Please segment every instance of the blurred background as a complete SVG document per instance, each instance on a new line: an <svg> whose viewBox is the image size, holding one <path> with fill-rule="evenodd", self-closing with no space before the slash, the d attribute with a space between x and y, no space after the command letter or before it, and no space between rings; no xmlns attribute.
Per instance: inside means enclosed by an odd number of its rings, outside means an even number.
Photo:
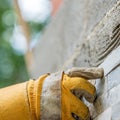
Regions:
<svg viewBox="0 0 120 120"><path fill-rule="evenodd" d="M21 0L12 0L14 1L6 0L0 0L0 88L3 87L13 84L25 81L29 79L30 78L30 74L29 72L31 68L32 70L32 65L30 65L32 60L32 50L40 39L45 28L50 22L53 16L54 16L58 9L62 1L62 0L34 0L25 0L27 1Z"/></svg>

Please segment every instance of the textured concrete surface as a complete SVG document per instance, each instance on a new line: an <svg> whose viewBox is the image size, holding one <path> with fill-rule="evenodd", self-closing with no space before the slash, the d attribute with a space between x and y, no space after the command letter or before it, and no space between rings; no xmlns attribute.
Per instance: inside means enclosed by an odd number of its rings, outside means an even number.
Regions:
<svg viewBox="0 0 120 120"><path fill-rule="evenodd" d="M37 77L41 74L48 72L53 72L57 70L67 61L76 54L79 54L79 48L80 46L87 38L98 24L104 17L107 13L108 11L112 9L117 2L118 0L69 0L65 0L60 10L56 15L51 21L51 22L46 28L42 37L42 38L38 44L35 48L33 52L34 54L34 60L35 66L33 69L32 76ZM73 64L75 66L82 64L80 65L88 66L89 64L88 65L89 60L86 59L85 62L81 62L81 58L77 57ZM82 51L86 54L87 51ZM86 47L89 50L86 45L82 47Z"/></svg>
<svg viewBox="0 0 120 120"><path fill-rule="evenodd" d="M112 120L120 120L120 113L119 115L120 107L120 102L116 103L112 108Z"/></svg>
<svg viewBox="0 0 120 120"><path fill-rule="evenodd" d="M98 116L96 116L98 117L93 120L111 120L111 108L108 108L108 109Z"/></svg>

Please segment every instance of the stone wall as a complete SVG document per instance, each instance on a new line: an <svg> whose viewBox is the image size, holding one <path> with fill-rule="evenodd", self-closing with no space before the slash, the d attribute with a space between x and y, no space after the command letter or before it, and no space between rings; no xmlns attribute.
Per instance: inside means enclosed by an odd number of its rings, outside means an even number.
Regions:
<svg viewBox="0 0 120 120"><path fill-rule="evenodd" d="M117 49L113 50L110 54L105 60L99 67L105 68L104 69L104 78L100 80L95 80L91 82L96 86L97 90L97 97L96 101L92 104L87 103L89 107L91 114L92 119L95 120L118 120L120 119L120 115L118 114L120 110L120 92L119 94L120 86L120 45Z"/></svg>
<svg viewBox="0 0 120 120"><path fill-rule="evenodd" d="M34 67L32 72L32 76L36 78L40 75L47 72L54 72L60 70L65 70L71 67L89 67L93 66L97 67L103 67L105 71L105 78L101 80L91 81L96 86L97 90L97 99L93 105L89 104L88 105L90 109L92 118L94 120L120 120L120 113L119 115L120 108L120 96L119 92L120 88L120 34L120 0L65 0L59 11L56 15L51 21L51 23L47 26L45 30L42 38L37 45L33 51L34 59Z"/></svg>
<svg viewBox="0 0 120 120"><path fill-rule="evenodd" d="M99 82L97 86L98 86L97 89L98 93L96 94L98 95L97 99L94 104L91 111L91 115L94 115L91 117L95 119L92 120L119 120L120 118L120 113L119 115L120 107L120 92L119 94L120 88L120 64L119 66L105 77L105 79L100 82L99 80Z"/></svg>
<svg viewBox="0 0 120 120"><path fill-rule="evenodd" d="M118 0L64 0L64 2L60 9L56 15L51 21L51 22L46 28L41 39L36 47L33 52L34 54L35 67L32 73L34 77L38 77L39 75L50 71L53 72L57 70L62 66L74 56L80 52L79 47L80 49L81 44L89 37L96 27L100 22L113 7L114 7ZM74 63L80 66L81 65L86 66L87 64L86 62L85 64L79 63ZM67 65L70 66L71 68L71 65Z"/></svg>

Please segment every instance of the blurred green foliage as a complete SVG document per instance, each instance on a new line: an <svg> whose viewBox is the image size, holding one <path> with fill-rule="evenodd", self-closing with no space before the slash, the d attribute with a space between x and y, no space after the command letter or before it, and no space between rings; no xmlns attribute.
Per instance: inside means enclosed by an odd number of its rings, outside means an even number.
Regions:
<svg viewBox="0 0 120 120"><path fill-rule="evenodd" d="M28 74L25 65L24 56L20 54L19 54L11 47L10 40L14 26L15 20L14 10L13 10L11 1L7 0L0 0L0 87L4 87L9 85L12 84L13 84L27 80L28 80Z"/></svg>
<svg viewBox="0 0 120 120"><path fill-rule="evenodd" d="M13 26L17 25L17 23L14 9L13 8L13 1L9 0L0 0L0 88L13 84L25 81L26 79L27 81L29 77L27 71L25 64L24 57L25 56L18 51L14 49L13 50L13 45L11 45L11 41L13 33L14 28L16 28ZM44 30L45 26L49 23L50 19L50 18L49 14L46 19L46 20L42 21L44 22L37 23L33 21L27 21L28 24L30 29L31 37L30 35L32 41L37 40L33 38L35 38L40 36L42 31ZM39 36L38 35L39 33ZM39 41L39 38L38 39Z"/></svg>

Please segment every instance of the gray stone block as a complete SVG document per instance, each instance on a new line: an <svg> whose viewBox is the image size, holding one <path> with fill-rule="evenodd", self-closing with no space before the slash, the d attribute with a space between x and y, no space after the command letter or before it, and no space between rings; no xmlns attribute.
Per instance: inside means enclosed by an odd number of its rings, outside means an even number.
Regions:
<svg viewBox="0 0 120 120"><path fill-rule="evenodd" d="M102 113L98 116L96 116L98 117L93 120L114 120L112 119L111 118L111 113L112 115L111 111L111 107L109 108ZM118 120L118 119L117 118L117 120Z"/></svg>
<svg viewBox="0 0 120 120"><path fill-rule="evenodd" d="M119 83L120 85L120 66L118 67L114 70L108 75L107 88L109 90L118 85Z"/></svg>
<svg viewBox="0 0 120 120"><path fill-rule="evenodd" d="M110 90L111 89L119 85L120 83L120 66L119 66L113 70L111 71L113 72L111 72L106 76L102 79L100 80L96 80L96 81L95 85L97 89L97 95L100 96L103 94L104 94Z"/></svg>
<svg viewBox="0 0 120 120"><path fill-rule="evenodd" d="M120 85L117 86L111 89L107 92L103 94L102 95L97 97L96 102L95 100L94 104L89 106L90 111L93 111L93 112L92 112L91 112L92 118L95 118L96 117L107 109L107 108L112 107L112 106L120 101L120 93L116 91L120 91ZM94 114L94 110L95 112Z"/></svg>
<svg viewBox="0 0 120 120"><path fill-rule="evenodd" d="M118 103L112 106L112 120L120 120L120 112L119 114L120 110L120 100Z"/></svg>

